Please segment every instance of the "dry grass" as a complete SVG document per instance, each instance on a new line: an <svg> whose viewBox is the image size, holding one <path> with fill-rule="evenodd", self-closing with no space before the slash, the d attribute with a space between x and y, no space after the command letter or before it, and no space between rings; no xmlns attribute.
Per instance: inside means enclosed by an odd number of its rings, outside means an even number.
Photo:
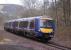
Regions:
<svg viewBox="0 0 71 50"><path fill-rule="evenodd" d="M66 27L62 28L64 27L59 27L58 31L55 33L54 42L55 40L55 42L68 47L71 47L71 27Z"/></svg>
<svg viewBox="0 0 71 50"><path fill-rule="evenodd" d="M64 41L69 40L71 40L71 27L66 27L68 28L63 28L59 29L57 33L57 37L58 37L62 40L66 40Z"/></svg>

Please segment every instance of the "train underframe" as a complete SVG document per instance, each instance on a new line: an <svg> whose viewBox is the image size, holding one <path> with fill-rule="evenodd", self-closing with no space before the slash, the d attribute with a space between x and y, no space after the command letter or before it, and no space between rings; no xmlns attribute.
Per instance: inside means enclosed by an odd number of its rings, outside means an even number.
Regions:
<svg viewBox="0 0 71 50"><path fill-rule="evenodd" d="M53 38L54 33L44 33L43 36L35 36L35 32L23 30L11 29L5 28L5 30L13 33L27 37L34 39L36 39L44 42L48 42L48 41L52 39L50 38Z"/></svg>

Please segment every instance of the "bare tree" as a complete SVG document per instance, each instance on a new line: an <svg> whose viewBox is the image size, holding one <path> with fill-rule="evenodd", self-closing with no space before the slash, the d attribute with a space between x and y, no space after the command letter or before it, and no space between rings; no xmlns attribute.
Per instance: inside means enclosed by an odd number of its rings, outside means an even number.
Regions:
<svg viewBox="0 0 71 50"><path fill-rule="evenodd" d="M26 8L31 9L29 8L34 8L35 6L36 0L24 0L23 3Z"/></svg>
<svg viewBox="0 0 71 50"><path fill-rule="evenodd" d="M43 9L44 7L43 13L44 11L43 15L46 15L46 9L48 8L49 4L49 0L44 0Z"/></svg>
<svg viewBox="0 0 71 50"><path fill-rule="evenodd" d="M70 25L70 0L63 0L63 10L65 22L65 25Z"/></svg>

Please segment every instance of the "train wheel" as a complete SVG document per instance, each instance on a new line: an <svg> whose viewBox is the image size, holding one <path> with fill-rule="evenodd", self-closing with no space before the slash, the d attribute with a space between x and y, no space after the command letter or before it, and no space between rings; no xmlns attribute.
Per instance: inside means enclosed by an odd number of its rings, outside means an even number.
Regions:
<svg viewBox="0 0 71 50"><path fill-rule="evenodd" d="M41 41L45 43L46 43L51 40L51 37L47 37L49 38L41 38Z"/></svg>
<svg viewBox="0 0 71 50"><path fill-rule="evenodd" d="M51 40L51 36L50 38L49 36L48 41Z"/></svg>
<svg viewBox="0 0 71 50"><path fill-rule="evenodd" d="M43 38L42 40L41 38L41 42L47 43L49 41L47 39Z"/></svg>
<svg viewBox="0 0 71 50"><path fill-rule="evenodd" d="M24 30L23 35L26 36L26 32Z"/></svg>

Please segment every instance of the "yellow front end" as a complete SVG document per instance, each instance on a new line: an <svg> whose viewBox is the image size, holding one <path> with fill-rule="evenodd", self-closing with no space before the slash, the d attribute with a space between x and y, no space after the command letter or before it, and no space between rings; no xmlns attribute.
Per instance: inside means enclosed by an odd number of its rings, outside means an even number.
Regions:
<svg viewBox="0 0 71 50"><path fill-rule="evenodd" d="M52 33L53 31L53 29L51 28L40 28L40 31L43 33Z"/></svg>

